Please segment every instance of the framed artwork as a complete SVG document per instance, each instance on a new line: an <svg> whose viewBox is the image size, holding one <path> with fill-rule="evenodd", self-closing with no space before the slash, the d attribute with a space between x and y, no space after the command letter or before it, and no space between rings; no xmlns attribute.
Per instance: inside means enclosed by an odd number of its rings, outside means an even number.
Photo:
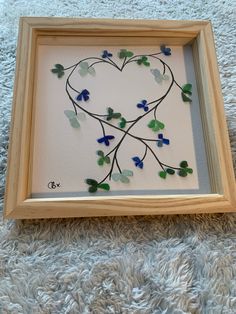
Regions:
<svg viewBox="0 0 236 314"><path fill-rule="evenodd" d="M234 211L236 202L235 182L223 105L212 32L210 22L204 21L173 21L33 18L27 17L20 20L17 60L5 203L5 218L38 218L159 214L216 212Z"/></svg>

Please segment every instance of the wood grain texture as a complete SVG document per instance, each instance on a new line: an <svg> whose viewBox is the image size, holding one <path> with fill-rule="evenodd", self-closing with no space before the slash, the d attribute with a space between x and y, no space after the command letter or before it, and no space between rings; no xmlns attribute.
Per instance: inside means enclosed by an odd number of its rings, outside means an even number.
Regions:
<svg viewBox="0 0 236 314"><path fill-rule="evenodd" d="M4 213L6 217L9 212L16 208L18 203L26 198L25 196L19 201L19 194L18 189L22 189L22 185L20 183L20 172L22 161L22 150L23 148L21 144L23 125L23 118L25 107L25 87L24 83L26 80L27 70L27 66L29 55L28 49L30 36L30 28L28 24L22 19L20 20L19 31L17 52L15 77L14 92L13 102L12 109L12 114L10 136L10 140L8 154L8 159L7 176L5 194L5 209Z"/></svg>
<svg viewBox="0 0 236 314"><path fill-rule="evenodd" d="M208 129L205 132L207 137L206 144L212 149L208 149L208 155L211 155L209 163L214 183L214 187L217 192L222 194L234 204L236 204L236 199L235 180L231 153L227 126L225 116L223 100L216 56L212 30L210 22L201 32L197 40L199 50L200 68L202 72L202 77L205 100L204 108L205 114L203 120Z"/></svg>
<svg viewBox="0 0 236 314"><path fill-rule="evenodd" d="M110 36L116 32L125 36L130 36L129 31L133 33L136 32L138 36L146 36L147 31L153 32L158 31L161 37L166 32L170 31L172 37L181 37L185 36L187 37L195 35L209 23L208 21L204 21L172 20L145 20L137 19L139 20L127 19L81 19L41 17L24 17L23 20L33 28L36 28L41 31L43 30L51 33L52 30L61 30L67 31L68 29L72 35L73 31L78 32L87 32L91 35L95 33L103 36L105 35Z"/></svg>
<svg viewBox="0 0 236 314"><path fill-rule="evenodd" d="M186 45L191 43L193 39L192 37L173 37L169 38L163 37L151 36L147 34L141 37L136 34L132 34L132 36L123 36L125 35L119 36L115 35L111 36L98 36L100 35L92 36L83 36L78 34L77 36L67 36L64 32L59 35L53 35L41 34L41 32L37 32L38 34L38 44L48 45L52 46L55 45L78 46L103 46L101 47L108 46L116 46L120 47L129 46L160 46L161 44L170 45Z"/></svg>
<svg viewBox="0 0 236 314"><path fill-rule="evenodd" d="M4 214L5 218L41 218L120 215L166 214L187 213L219 212L236 211L236 192L233 168L222 97L212 32L210 23L206 21L172 21L85 19L49 18L21 18L18 47L12 118L11 135L9 150L8 166ZM61 44L72 45L76 37L76 42L84 44L95 41L97 45L125 43L135 45L149 45L153 41L157 44L163 43L183 45L187 43L193 42L193 48L198 88L208 161L211 177L213 194L199 195L140 196L61 198L43 199L31 199L32 153L33 144L34 106L34 94L38 84L35 80L36 57L38 44Z"/></svg>
<svg viewBox="0 0 236 314"><path fill-rule="evenodd" d="M105 198L92 197L88 199L84 198L69 198L47 199L30 199L20 203L14 211L8 214L7 218L23 219L36 218L51 218L80 217L103 216L140 215L152 215L181 214L204 213L227 212L234 211L235 208L221 195L213 195L195 195L159 197L145 196L136 197L128 196Z"/></svg>

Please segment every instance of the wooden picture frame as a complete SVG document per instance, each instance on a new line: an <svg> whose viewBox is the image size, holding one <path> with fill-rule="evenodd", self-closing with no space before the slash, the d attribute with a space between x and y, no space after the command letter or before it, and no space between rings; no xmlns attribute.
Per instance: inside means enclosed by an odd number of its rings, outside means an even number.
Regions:
<svg viewBox="0 0 236 314"><path fill-rule="evenodd" d="M4 214L5 218L23 219L65 217L106 216L160 214L176 214L227 212L235 211L236 205L235 181L228 135L220 84L211 23L207 21L180 21L84 19L22 17L20 21L14 94L6 189ZM93 196L47 197L33 198L31 189L32 179L32 159L34 139L33 127L35 110L34 100L36 91L36 66L38 45L42 42L49 45L71 45L73 40L73 44L86 45L96 44L101 45L137 45L168 45L191 45L192 49L202 123L211 187L211 193L155 195L115 195Z"/></svg>

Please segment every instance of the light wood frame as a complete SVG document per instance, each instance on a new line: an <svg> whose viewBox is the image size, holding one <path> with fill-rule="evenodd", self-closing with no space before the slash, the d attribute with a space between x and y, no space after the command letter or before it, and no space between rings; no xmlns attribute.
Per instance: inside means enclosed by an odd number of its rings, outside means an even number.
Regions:
<svg viewBox="0 0 236 314"><path fill-rule="evenodd" d="M228 135L216 58L211 23L207 21L183 21L137 20L83 19L22 17L20 21L14 94L10 144L9 152L4 214L5 218L25 219L30 218L74 217L91 216L109 216L128 215L194 213L212 212L226 212L235 211L236 207L235 181ZM32 124L34 111L33 100L34 95L35 63L38 42L50 40L50 44L59 42L63 35L70 45L71 38L85 44L93 42L114 44L127 43L131 45L140 44L151 44L155 39L155 44L179 45L192 44L204 134L207 151L208 164L213 194L139 196L126 196L47 198L33 199L30 195L31 151L33 139L32 132Z"/></svg>

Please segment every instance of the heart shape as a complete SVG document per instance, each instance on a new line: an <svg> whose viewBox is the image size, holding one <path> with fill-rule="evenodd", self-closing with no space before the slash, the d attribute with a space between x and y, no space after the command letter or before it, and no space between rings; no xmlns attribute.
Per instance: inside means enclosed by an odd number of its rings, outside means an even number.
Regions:
<svg viewBox="0 0 236 314"><path fill-rule="evenodd" d="M91 76L88 71L86 76L80 75L79 85L78 82L78 73L82 70L78 66L78 72L74 71L74 72L70 79L71 85L81 93L74 93L73 98L77 97L82 98L81 91L88 90L90 99L87 102L89 106L89 110L101 115L110 107L116 112L121 113L125 120L133 120L138 118L142 113L137 106L139 103L145 99L148 103L153 102L158 99L158 95L164 94L167 91L169 84L168 80L160 86L156 81L150 70L151 67L157 67L162 68L162 66L158 60L149 58L147 59L151 66L146 66L137 62L143 58L139 57L133 60L136 62L129 62L122 68L123 59L115 62L119 64L119 68L108 62L98 62L91 67L97 72ZM86 71L88 68L89 60L86 63ZM96 63L91 60L90 64ZM152 107L150 105L149 111ZM124 125L125 121L122 120Z"/></svg>

